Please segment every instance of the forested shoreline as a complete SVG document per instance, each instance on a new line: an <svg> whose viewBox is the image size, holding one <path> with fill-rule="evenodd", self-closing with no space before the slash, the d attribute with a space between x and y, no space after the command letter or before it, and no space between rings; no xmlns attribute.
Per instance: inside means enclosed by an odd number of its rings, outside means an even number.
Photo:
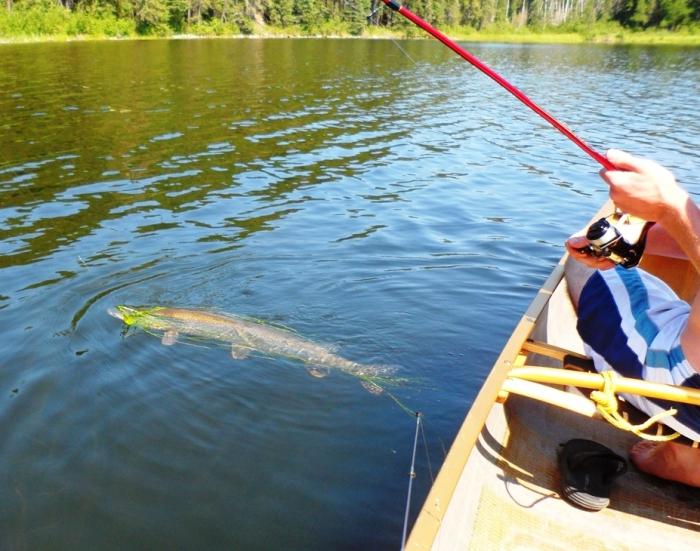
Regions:
<svg viewBox="0 0 700 551"><path fill-rule="evenodd" d="M420 36L419 31L400 16L383 7L380 0L5 0L4 9L0 7L0 39L55 37L87 37L110 38L183 35L206 36ZM504 36L536 41L538 37L573 37L568 41L589 40L622 41L637 36L659 37L651 42L678 35L700 45L700 0L411 0L407 5L431 23L452 31L451 35L475 39Z"/></svg>

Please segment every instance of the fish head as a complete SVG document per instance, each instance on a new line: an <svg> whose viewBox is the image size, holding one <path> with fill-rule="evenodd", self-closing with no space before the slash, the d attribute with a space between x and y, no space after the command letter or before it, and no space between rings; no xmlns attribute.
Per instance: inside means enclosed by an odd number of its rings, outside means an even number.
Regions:
<svg viewBox="0 0 700 551"><path fill-rule="evenodd" d="M151 308L141 308L122 305L118 305L113 308L108 308L108 314L122 321L128 326L136 326L144 328L160 329L162 324L158 322L158 318L153 315L156 311L161 309L159 307Z"/></svg>

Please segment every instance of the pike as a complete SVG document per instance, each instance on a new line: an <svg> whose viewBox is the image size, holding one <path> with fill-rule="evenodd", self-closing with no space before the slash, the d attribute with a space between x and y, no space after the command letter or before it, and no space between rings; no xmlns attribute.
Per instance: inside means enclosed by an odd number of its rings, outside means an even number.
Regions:
<svg viewBox="0 0 700 551"><path fill-rule="evenodd" d="M384 391L380 383L391 382L390 374L392 369L386 366L363 364L346 359L334 353L333 347L315 343L305 339L290 329L274 326L260 321L227 314L207 312L203 310L161 307L139 308L121 305L108 309L109 314L122 321L128 327L135 327L150 332L162 333L161 343L165 345L172 345L186 337L229 344L232 359L243 360L254 351L270 356L281 356L304 362L310 374L316 377L325 377L330 369L337 369L360 379L361 383L370 393L378 394Z"/></svg>

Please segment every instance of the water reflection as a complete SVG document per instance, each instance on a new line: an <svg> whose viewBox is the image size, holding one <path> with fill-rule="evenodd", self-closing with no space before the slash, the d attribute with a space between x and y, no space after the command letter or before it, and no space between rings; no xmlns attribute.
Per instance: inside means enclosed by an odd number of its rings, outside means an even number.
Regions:
<svg viewBox="0 0 700 551"><path fill-rule="evenodd" d="M401 373L423 383L395 390L403 401L426 413L426 428L435 466L513 324L562 251L562 239L589 217L606 195L590 159L483 76L429 40L400 42L410 58L391 42L323 40L172 41L3 46L0 63L0 325L5 353L0 381L0 420L8 430L0 457L6 492L0 499L0 530L19 546L162 548L175 540L186 547L299 548L389 548L399 541L412 422L388 400L374 399L340 376L312 382L294 362L233 361L194 347L165 348L144 334L124 338L104 310L118 302L212 307L285 324L318 341L337 345L349 358L400 366ZM469 45L471 49L598 148L614 145L663 160L694 190L700 130L696 101L700 84L700 53L694 49L579 46ZM425 495L429 480L418 479L417 501Z"/></svg>

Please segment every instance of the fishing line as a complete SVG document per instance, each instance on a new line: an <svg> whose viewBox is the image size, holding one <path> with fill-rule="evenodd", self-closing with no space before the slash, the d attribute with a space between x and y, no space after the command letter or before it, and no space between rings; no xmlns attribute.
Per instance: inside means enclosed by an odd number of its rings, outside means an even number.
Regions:
<svg viewBox="0 0 700 551"><path fill-rule="evenodd" d="M606 157L589 146L570 129L534 102L529 97L498 73L489 67L474 55L458 45L437 29L394 0L382 0L383 3L434 37L456 53L466 61L485 74L513 95L520 101L536 113L575 144L607 170L616 170L615 165L609 161Z"/></svg>
<svg viewBox="0 0 700 551"><path fill-rule="evenodd" d="M396 40L392 38L391 40L396 47L414 64L416 64L416 61L407 53L405 49L404 50Z"/></svg>
<svg viewBox="0 0 700 551"><path fill-rule="evenodd" d="M399 43L392 37L390 39L393 44L414 64L417 62L407 53L405 49L401 47ZM374 15L384 8L384 4L379 4L367 17L367 22L370 26L372 23L372 19Z"/></svg>
<svg viewBox="0 0 700 551"><path fill-rule="evenodd" d="M415 462L419 430L420 430L422 413L415 411L416 425L412 454L411 465L409 475L409 480L407 496L403 528L402 537L401 550L404 551L406 542L408 525L409 519L411 498L413 483L416 476L415 469Z"/></svg>
<svg viewBox="0 0 700 551"><path fill-rule="evenodd" d="M420 424L420 430L421 434L427 462L429 472L431 480L431 483L434 483L434 476L428 448L427 441L424 428L425 423L424 422Z"/></svg>
<svg viewBox="0 0 700 551"><path fill-rule="evenodd" d="M416 415L416 412L407 407L405 404L392 393L379 385L378 385L386 395L390 398L406 413L412 417ZM373 384L378 384L374 383L372 380Z"/></svg>

